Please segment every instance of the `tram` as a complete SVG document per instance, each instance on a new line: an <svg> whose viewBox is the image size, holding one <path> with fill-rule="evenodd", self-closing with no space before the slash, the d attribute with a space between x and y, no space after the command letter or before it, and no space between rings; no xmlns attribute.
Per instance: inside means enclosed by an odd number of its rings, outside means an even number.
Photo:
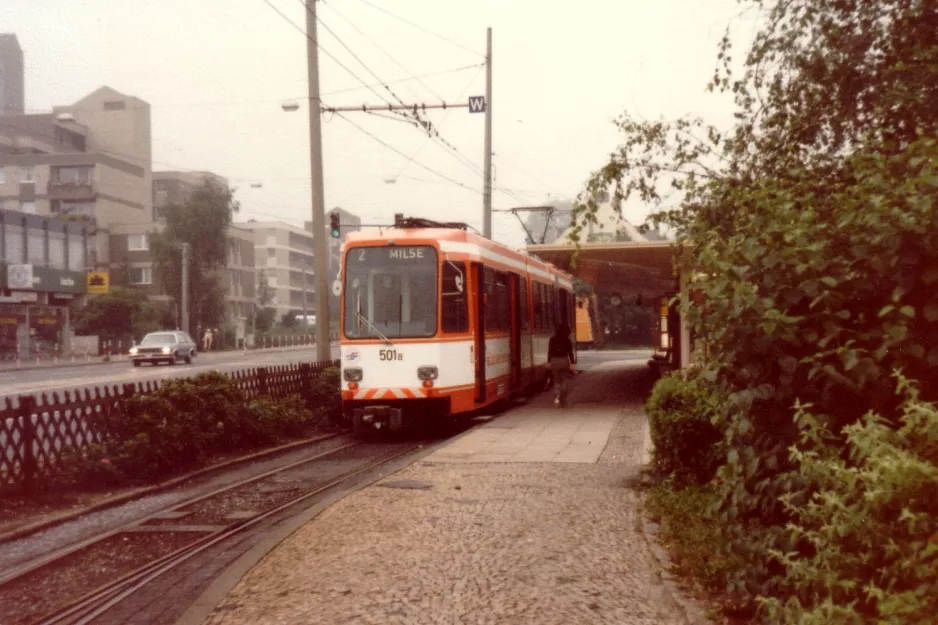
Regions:
<svg viewBox="0 0 938 625"><path fill-rule="evenodd" d="M344 243L340 276L334 290L340 294L340 340L343 413L358 435L377 430L395 430L422 422L464 416L498 402L534 394L545 387L548 371L547 352L549 339L560 322L573 329L575 302L571 276L549 264L468 231L467 225L398 217L394 228L379 233L351 232Z"/></svg>
<svg viewBox="0 0 938 625"><path fill-rule="evenodd" d="M576 344L578 349L588 349L596 344L595 327L595 323L593 313L597 308L596 303L597 297L594 295L590 297L578 297L576 301L576 319L575 336Z"/></svg>

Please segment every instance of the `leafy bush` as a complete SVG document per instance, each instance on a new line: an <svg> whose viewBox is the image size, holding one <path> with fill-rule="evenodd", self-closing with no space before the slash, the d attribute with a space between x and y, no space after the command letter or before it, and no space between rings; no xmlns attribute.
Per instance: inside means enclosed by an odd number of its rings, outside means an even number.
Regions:
<svg viewBox="0 0 938 625"><path fill-rule="evenodd" d="M654 466L660 474L673 477L680 483L688 482L705 483L711 479L725 456L721 442L721 433L712 423L720 404L719 395L714 386L700 378L682 371L663 378L657 382L646 405L651 437L654 447Z"/></svg>
<svg viewBox="0 0 938 625"><path fill-rule="evenodd" d="M249 399L230 379L220 373L205 373L194 377L168 380L153 394L130 397L122 402L120 413L112 422L112 441L65 457L63 481L82 486L110 486L121 483L153 480L189 467L201 465L213 454L251 449L301 435L322 423L338 403L337 374L328 372L314 382L310 401L316 410L309 410L300 395L277 400L266 397Z"/></svg>
<svg viewBox="0 0 938 625"><path fill-rule="evenodd" d="M772 552L785 566L787 577L784 594L789 600L763 599L770 621L796 624L856 623L933 623L938 612L938 496L934 493L938 480L938 406L920 401L917 391L905 380L900 378L901 416L898 430L880 416L872 413L845 429L846 454L836 436L802 405L795 415L801 431L801 443L791 451L798 468L814 490L806 505L793 505L791 496L782 497L793 517L786 531L803 549L786 553Z"/></svg>

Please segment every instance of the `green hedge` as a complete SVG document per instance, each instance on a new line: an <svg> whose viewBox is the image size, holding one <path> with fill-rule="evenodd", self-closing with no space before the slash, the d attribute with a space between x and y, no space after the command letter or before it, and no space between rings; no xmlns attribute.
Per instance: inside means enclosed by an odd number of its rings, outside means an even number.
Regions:
<svg viewBox="0 0 938 625"><path fill-rule="evenodd" d="M222 453L245 451L300 436L323 425L339 411L338 370L332 366L316 379L308 404L298 395L283 399L264 397L250 399L227 377L218 373L205 373L194 377L166 380L154 394L136 396L123 400L118 417L113 420L112 440L107 443L90 447L79 454L66 455L62 482L82 487L98 487L155 480L185 469L205 464L208 459Z"/></svg>
<svg viewBox="0 0 938 625"><path fill-rule="evenodd" d="M678 372L661 379L657 382L646 405L651 437L654 448L653 460L657 472L664 476L671 477L682 483L705 483L712 478L725 456L719 430L712 424L720 404L719 395L713 385L691 374Z"/></svg>

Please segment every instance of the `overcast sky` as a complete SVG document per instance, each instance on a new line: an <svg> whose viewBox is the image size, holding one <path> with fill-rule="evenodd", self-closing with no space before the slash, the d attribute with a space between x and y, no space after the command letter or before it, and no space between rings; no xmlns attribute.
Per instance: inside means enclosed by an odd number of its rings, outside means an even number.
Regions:
<svg viewBox="0 0 938 625"><path fill-rule="evenodd" d="M372 92L361 85L383 82L404 102L465 102L467 96L484 94L485 28L494 28L493 148L496 176L495 209L573 198L619 140L612 120L624 111L647 118L671 118L691 112L724 123L732 112L727 99L704 92L723 30L740 9L735 0L582 0L572 3L519 0L442 1L438 0L328 0L317 5L321 20L338 38L320 26L320 44L359 78L321 52L321 88L326 105L379 104L394 97L381 85ZM148 101L152 107L155 169L206 169L227 177L238 189L243 218L280 219L297 224L309 218L309 150L305 36L262 0L2 0L0 32L16 32L26 57L26 108L35 113L77 100L103 84ZM396 212L432 218L465 221L482 228L483 116L457 109L427 113L454 151L407 124L358 112L327 118L323 126L326 207L342 206L371 222L388 222ZM495 214L493 237L511 245L523 244L523 232L513 216ZM298 27L305 28L305 10L301 0L268 0ZM637 204L626 211L630 220L640 224L648 210ZM352 124L418 161L408 161ZM299 101L299 112L281 110L283 101ZM343 47L343 43L365 63L367 70ZM430 34L396 18L402 18L435 33ZM752 28L737 26L741 38Z"/></svg>

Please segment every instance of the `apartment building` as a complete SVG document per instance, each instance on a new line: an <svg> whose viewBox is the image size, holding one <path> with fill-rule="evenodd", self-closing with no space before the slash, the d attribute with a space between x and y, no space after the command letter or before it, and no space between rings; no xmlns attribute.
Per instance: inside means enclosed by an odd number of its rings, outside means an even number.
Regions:
<svg viewBox="0 0 938 625"><path fill-rule="evenodd" d="M24 114L25 96L24 84L25 80L23 51L15 34L0 33L0 115L20 115Z"/></svg>
<svg viewBox="0 0 938 625"><path fill-rule="evenodd" d="M150 106L138 98L122 94L108 87L103 87L72 105L54 108L51 114L0 116L0 208L34 215L78 217L102 229L107 229L113 224L148 223L152 218L150 122ZM105 267L110 263L108 237L99 237L93 263L94 267Z"/></svg>
<svg viewBox="0 0 938 625"><path fill-rule="evenodd" d="M254 232L255 252L255 266L258 280L262 271L266 275L268 284L274 291L274 305L279 316L291 311L305 311L311 315L315 314L314 244L312 234L306 230L278 221L259 222L254 220L237 224L237 226Z"/></svg>

